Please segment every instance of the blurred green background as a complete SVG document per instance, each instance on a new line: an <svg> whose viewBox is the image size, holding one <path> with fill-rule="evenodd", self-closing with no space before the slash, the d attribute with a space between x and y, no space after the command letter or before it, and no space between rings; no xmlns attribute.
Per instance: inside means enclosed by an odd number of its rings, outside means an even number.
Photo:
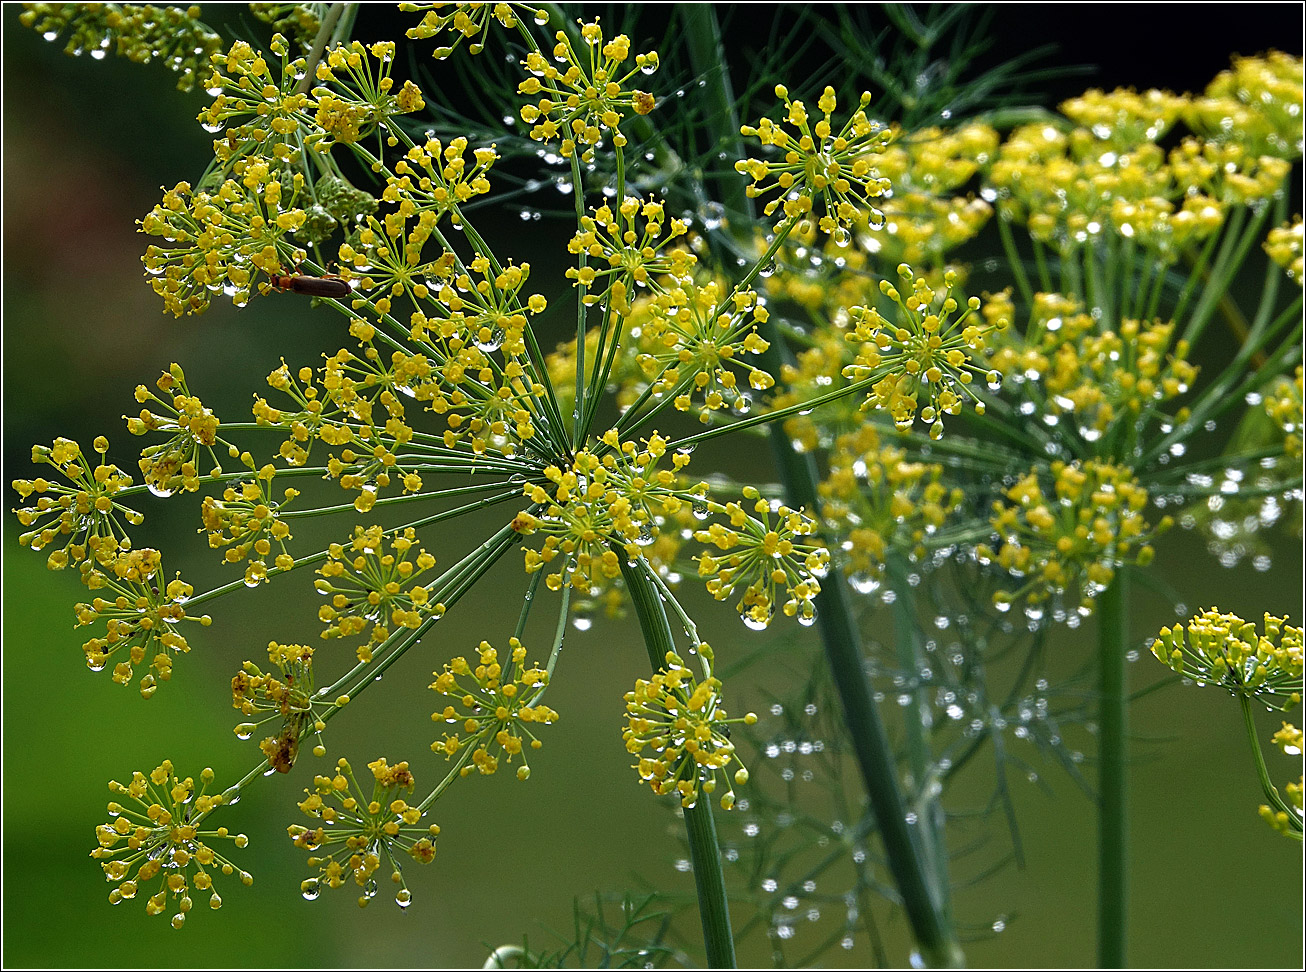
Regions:
<svg viewBox="0 0 1306 972"><path fill-rule="evenodd" d="M17 548L17 521L7 515L4 530L4 658L3 956L6 966L479 966L489 946L522 940L557 947L548 929L569 930L573 896L646 886L690 894L691 879L676 867L678 821L636 782L620 740L621 697L648 664L633 624L601 621L587 634L570 634L549 699L563 719L548 731L527 785L510 777L466 780L438 804L434 819L444 828L434 865L406 869L415 903L402 914L382 895L363 913L345 889L306 903L296 889L308 871L284 834L315 765L307 753L292 774L257 784L230 813L229 824L252 838L239 860L256 875L253 889L219 885L225 905L216 915L199 906L182 932L145 915L141 901L110 907L101 871L88 857L108 796L104 783L171 758L184 775L211 764L222 783L242 775L255 759L254 744L235 740L228 681L244 658L263 659L266 642L316 639L315 597L278 586L245 597L239 628L220 616L150 702L86 670L69 608L82 592L74 577L46 572L43 558ZM279 361L311 363L344 343L343 320L288 294L258 298L243 312L216 304L204 317L172 320L143 281L135 222L158 200L160 186L197 178L210 154L209 137L193 120L205 96L177 94L165 69L69 58L17 24L16 4L4 6L4 479L33 475L27 450L58 435L111 438L111 457L130 469L132 444L118 416L136 409L131 391L177 360L197 393L221 416L238 421ZM1236 705L1215 692L1176 687L1147 696L1134 707L1132 961L1142 966L1300 966L1301 956L1301 848L1265 828L1254 812L1260 796ZM978 928L1004 916L1006 931L987 934L966 948L972 966L1084 966L1093 958L1095 822L1084 795L1053 767L1039 767L1052 792L1014 782L1026 861L959 893L957 913ZM359 769L378 754L411 761L420 785L436 781L442 763L430 755L430 670L484 638L505 645L520 605L521 565L512 555L387 676L386 691L370 693L333 725L327 744ZM1301 620L1301 553L1297 539L1280 536L1273 571L1218 568L1197 537L1176 531L1162 539L1153 570L1177 587L1194 610L1211 604L1256 620L1266 610ZM778 643L777 664L758 665L729 687L734 711L762 707L804 667L811 647ZM198 522L196 499L149 506L138 546L191 534ZM751 635L704 595L689 594L687 602L720 655ZM225 575L198 535L186 560L168 558L198 589ZM1140 639L1173 619L1159 597L1139 593L1134 634ZM478 536L491 517L441 536L435 555L445 564ZM538 285L551 297L567 289L538 270L548 262L519 233L509 253L536 263ZM884 929L891 961L906 961L907 937L900 920ZM1058 642L1068 672L1085 656L1089 632ZM695 458L747 471L761 449ZM1130 670L1133 686L1149 685L1165 672L1147 655ZM1300 770L1271 754L1271 776L1281 784ZM740 954L743 963L767 962L756 937ZM827 957L854 966L868 961L861 950ZM1089 62L1101 54L1090 43L1067 54ZM1222 54L1198 75L1208 79L1228 62ZM984 780L963 778L959 785L985 794ZM543 624L526 644L547 645Z"/></svg>

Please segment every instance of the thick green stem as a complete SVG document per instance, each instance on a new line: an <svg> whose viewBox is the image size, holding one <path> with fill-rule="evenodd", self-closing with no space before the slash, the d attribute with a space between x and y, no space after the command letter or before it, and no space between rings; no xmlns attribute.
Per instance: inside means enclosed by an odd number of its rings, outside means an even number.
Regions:
<svg viewBox="0 0 1306 972"><path fill-rule="evenodd" d="M705 796L683 811L709 967L734 969L736 962L720 853L716 836L710 799ZM625 550L618 547L616 551L643 635L650 662L655 671L664 668L666 654L674 650L674 639L662 598L643 560L631 563Z"/></svg>
<svg viewBox="0 0 1306 972"><path fill-rule="evenodd" d="M950 887L944 813L939 797L940 786L924 717L929 705L927 687L920 683L920 673L924 665L920 643L920 632L912 606L912 586L907 582L908 566L901 554L890 553L887 569L896 596L893 609L899 666L905 678L917 684L911 690L911 702L904 711L908 757L915 793L912 806L919 821L922 849L926 864L934 878L930 889L939 912L949 921L951 916Z"/></svg>
<svg viewBox="0 0 1306 972"><path fill-rule="evenodd" d="M964 959L957 939L930 890L925 861L911 831L898 782L897 769L862 661L860 639L842 579L836 576L818 596L818 626L861 774L877 819L887 858L923 960L934 967L960 967ZM683 5L678 12L685 27L683 34L694 69L702 79L707 118L715 125L718 145L732 158L744 158L735 104L715 14L711 4ZM791 506L817 511L816 470L810 457L794 452L779 421L769 428L769 436ZM741 245L751 246L750 228L757 223L751 200L746 196L744 179L717 179L717 190L728 212L740 221L732 229ZM770 346L760 365L773 374L780 374L784 344L773 318L758 327Z"/></svg>
<svg viewBox="0 0 1306 972"><path fill-rule="evenodd" d="M1271 781L1260 744L1249 697L1241 694L1239 698L1244 718L1244 722L1253 754L1259 781L1268 806L1276 813L1285 813L1288 817L1293 834L1300 840L1302 832L1302 821L1296 810L1285 801Z"/></svg>
<svg viewBox="0 0 1306 972"><path fill-rule="evenodd" d="M1100 775L1099 779L1098 964L1101 968L1126 968L1128 856L1126 735L1127 727L1126 647L1128 643L1127 569L1122 567L1098 601L1098 639L1100 672L1099 721Z"/></svg>

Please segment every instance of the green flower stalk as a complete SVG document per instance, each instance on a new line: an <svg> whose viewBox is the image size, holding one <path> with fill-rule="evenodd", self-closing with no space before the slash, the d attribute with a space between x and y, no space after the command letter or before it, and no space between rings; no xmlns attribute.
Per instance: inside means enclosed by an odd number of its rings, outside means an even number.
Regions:
<svg viewBox="0 0 1306 972"><path fill-rule="evenodd" d="M1274 800L1275 806L1263 804L1257 809L1260 815L1274 830L1288 837L1300 840L1302 832L1303 806L1303 776L1295 783L1285 784L1283 800ZM1303 751L1301 730L1285 722L1280 730L1273 735L1272 740L1286 756L1299 758Z"/></svg>

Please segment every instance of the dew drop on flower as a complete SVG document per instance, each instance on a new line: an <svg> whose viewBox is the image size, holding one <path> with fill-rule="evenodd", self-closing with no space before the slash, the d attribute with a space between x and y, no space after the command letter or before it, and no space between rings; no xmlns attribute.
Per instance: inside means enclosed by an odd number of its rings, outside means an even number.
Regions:
<svg viewBox="0 0 1306 972"><path fill-rule="evenodd" d="M499 350L502 345L505 334L504 330L498 327L494 328L482 327L478 332L475 343L477 348L484 353L491 353Z"/></svg>
<svg viewBox="0 0 1306 972"><path fill-rule="evenodd" d="M309 878L301 883L301 893L304 899L311 901L316 899L320 893L320 881L316 878Z"/></svg>

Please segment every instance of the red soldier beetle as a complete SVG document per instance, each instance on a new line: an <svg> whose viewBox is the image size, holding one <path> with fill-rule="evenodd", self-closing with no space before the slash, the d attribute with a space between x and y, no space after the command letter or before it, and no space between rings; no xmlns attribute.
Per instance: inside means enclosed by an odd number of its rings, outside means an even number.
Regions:
<svg viewBox="0 0 1306 972"><path fill-rule="evenodd" d="M309 276L298 274L285 274L269 273L270 287L280 291L289 291L314 297L342 300L352 295L352 289L348 282L337 276Z"/></svg>

